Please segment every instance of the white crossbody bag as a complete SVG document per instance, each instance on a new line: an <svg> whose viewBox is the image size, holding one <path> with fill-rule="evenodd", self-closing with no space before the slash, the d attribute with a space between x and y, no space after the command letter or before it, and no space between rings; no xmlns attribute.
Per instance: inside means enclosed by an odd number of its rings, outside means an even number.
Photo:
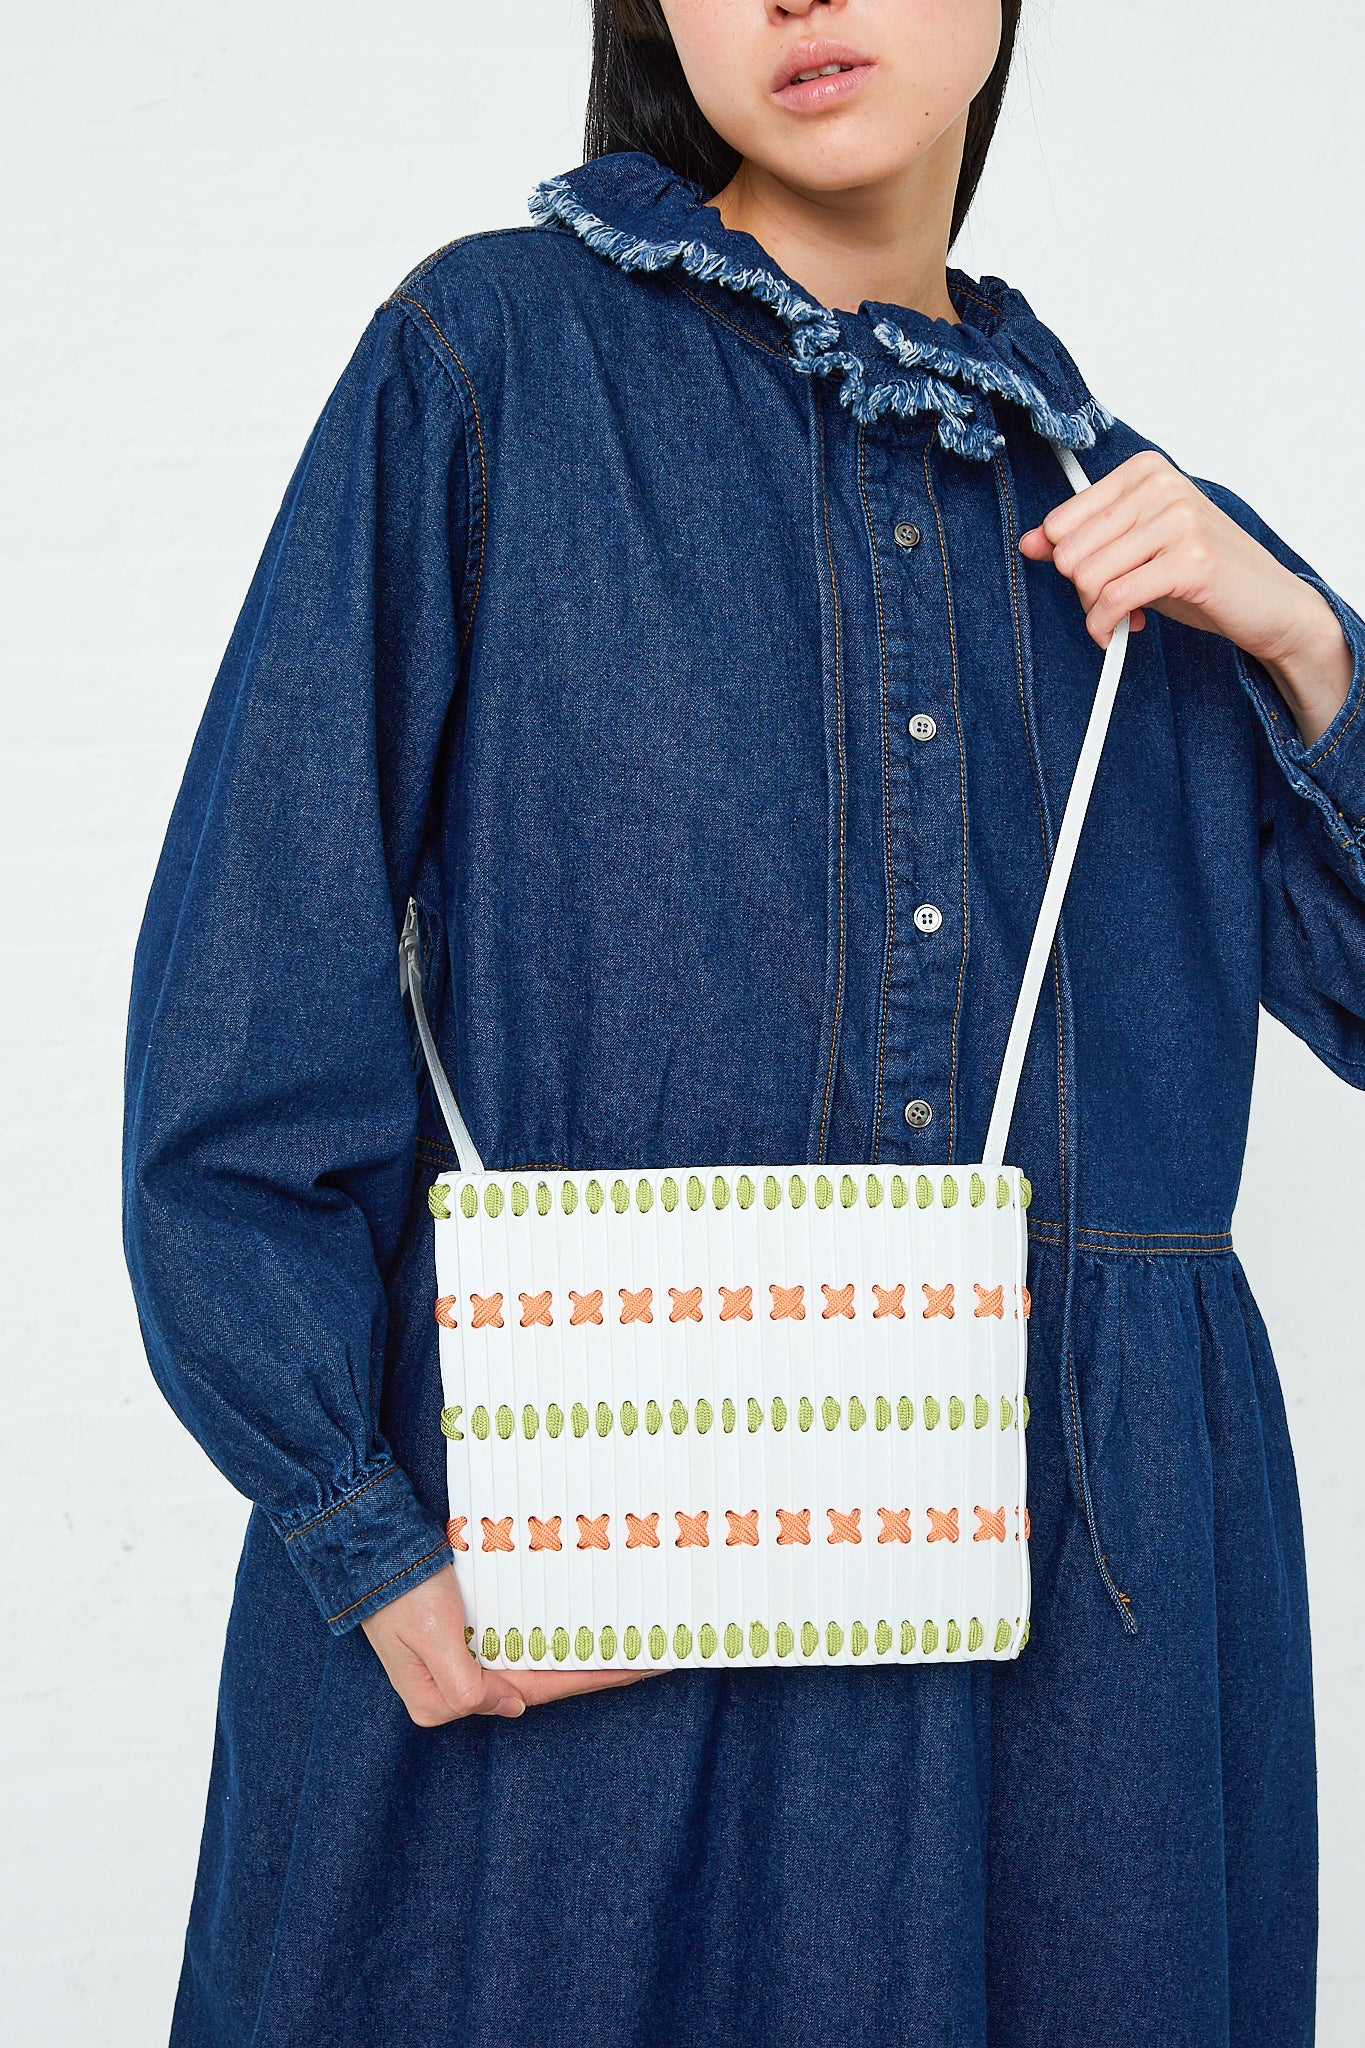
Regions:
<svg viewBox="0 0 1365 2048"><path fill-rule="evenodd" d="M424 1008L414 905L404 926L400 972L459 1167L431 1188L452 1548L472 1646L486 1665L552 1668L802 1666L1016 1658L1027 1637L1030 1594L1026 1493L1027 1181L1003 1156L1030 1030L1123 667L1129 628L1125 619L1108 648L1023 976L981 1160L940 1166L730 1163L554 1172L485 1172L439 1059ZM1075 456L1056 450L1074 490L1088 485Z"/></svg>

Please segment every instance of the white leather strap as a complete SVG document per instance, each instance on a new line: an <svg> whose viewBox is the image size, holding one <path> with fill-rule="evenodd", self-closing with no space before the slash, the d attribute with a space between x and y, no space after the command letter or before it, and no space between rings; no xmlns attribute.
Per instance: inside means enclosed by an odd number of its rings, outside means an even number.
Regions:
<svg viewBox="0 0 1365 2048"><path fill-rule="evenodd" d="M1123 671L1131 624L1127 616L1118 623L1104 658L1100 679L1070 790L1024 972L1003 1060L992 1114L981 1158L987 1166L1002 1164L1038 1000ZM1089 487L1089 480L1073 452L1054 443L1054 452L1077 495Z"/></svg>
<svg viewBox="0 0 1365 2048"><path fill-rule="evenodd" d="M409 898L400 944L400 990L410 997L420 1042L438 1104L450 1135L460 1172L481 1175L485 1169L462 1115L439 1055L426 1013L423 993L422 966L416 902Z"/></svg>

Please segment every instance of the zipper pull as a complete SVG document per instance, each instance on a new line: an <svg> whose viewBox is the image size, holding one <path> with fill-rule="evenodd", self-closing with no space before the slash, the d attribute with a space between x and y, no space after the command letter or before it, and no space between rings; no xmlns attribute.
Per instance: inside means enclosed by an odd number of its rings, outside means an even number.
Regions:
<svg viewBox="0 0 1365 2048"><path fill-rule="evenodd" d="M414 898L410 897L408 903L399 943L399 969L400 995L407 996L410 984L415 979L419 986L421 978L421 959L417 917L417 906Z"/></svg>

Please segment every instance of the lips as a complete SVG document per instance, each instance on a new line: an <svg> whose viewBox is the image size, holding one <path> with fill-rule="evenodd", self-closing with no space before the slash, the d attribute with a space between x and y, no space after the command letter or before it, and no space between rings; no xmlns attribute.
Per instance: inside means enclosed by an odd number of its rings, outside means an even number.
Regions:
<svg viewBox="0 0 1365 2048"><path fill-rule="evenodd" d="M854 47L823 38L817 38L793 46L777 69L769 89L772 95L786 104L818 103L823 99L843 97L853 84L861 83L875 66L875 60Z"/></svg>

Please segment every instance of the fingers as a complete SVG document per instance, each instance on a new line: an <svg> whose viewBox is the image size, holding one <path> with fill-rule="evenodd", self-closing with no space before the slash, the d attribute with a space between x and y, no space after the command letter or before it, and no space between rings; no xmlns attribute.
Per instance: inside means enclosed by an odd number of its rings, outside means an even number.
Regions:
<svg viewBox="0 0 1365 2048"><path fill-rule="evenodd" d="M666 1675L661 1669L637 1671L623 1670L571 1672L519 1671L515 1674L516 1687L529 1706L543 1705L571 1695L633 1684L643 1679Z"/></svg>
<svg viewBox="0 0 1365 2048"><path fill-rule="evenodd" d="M520 1715L525 1709L525 1701L506 1675L486 1670L471 1653L465 1641L465 1613L452 1568L436 1574L369 1616L362 1625L390 1680L416 1725L433 1727L470 1714Z"/></svg>

